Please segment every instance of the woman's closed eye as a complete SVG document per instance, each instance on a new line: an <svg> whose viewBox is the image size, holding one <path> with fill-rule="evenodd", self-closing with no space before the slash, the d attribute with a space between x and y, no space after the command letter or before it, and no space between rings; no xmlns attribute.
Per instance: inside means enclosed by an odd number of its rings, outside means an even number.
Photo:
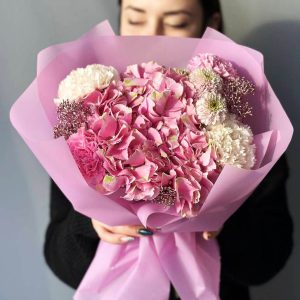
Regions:
<svg viewBox="0 0 300 300"><path fill-rule="evenodd" d="M189 24L185 22L186 23L172 24L166 24L165 22L165 26L178 29L184 29L188 27L189 25Z"/></svg>
<svg viewBox="0 0 300 300"><path fill-rule="evenodd" d="M184 29L188 27L189 25L189 24L185 22L186 23L173 24L165 23L164 26L177 29ZM128 24L134 26L139 26L144 25L147 23L144 21L138 21L128 20Z"/></svg>
<svg viewBox="0 0 300 300"><path fill-rule="evenodd" d="M128 22L128 24L135 26L144 25L145 23L145 21L134 21L129 19Z"/></svg>

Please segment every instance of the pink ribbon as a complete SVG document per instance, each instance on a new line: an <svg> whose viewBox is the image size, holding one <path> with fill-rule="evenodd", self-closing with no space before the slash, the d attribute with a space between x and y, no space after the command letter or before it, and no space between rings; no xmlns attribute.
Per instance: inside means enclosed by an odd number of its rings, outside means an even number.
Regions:
<svg viewBox="0 0 300 300"><path fill-rule="evenodd" d="M219 299L220 258L217 240L206 241L197 233L181 233L156 233L152 236L139 238L132 242L121 245L114 245L101 241L93 260L74 296L74 300L87 300L112 299L116 300L127 299L136 300L140 299L147 300L168 300L171 281L182 300L195 300L199 299L214 300Z"/></svg>

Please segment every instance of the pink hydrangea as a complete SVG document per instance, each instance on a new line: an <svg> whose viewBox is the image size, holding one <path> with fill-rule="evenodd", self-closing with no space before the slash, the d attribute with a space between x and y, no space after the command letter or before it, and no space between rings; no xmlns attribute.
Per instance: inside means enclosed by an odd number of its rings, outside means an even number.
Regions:
<svg viewBox="0 0 300 300"><path fill-rule="evenodd" d="M123 187L126 200L133 201L144 200L155 201L160 194L162 188L167 186L174 190L175 195L174 202L178 213L185 215L190 214L203 203L213 184L217 168L215 161L215 156L209 145L205 134L197 117L193 98L195 94L193 86L188 80L188 76L178 73L172 69L161 66L154 62L137 65L130 65L122 75L120 82L113 82L106 88L102 90L96 90L85 97L82 101L93 108L93 115L86 120L87 130L83 127L69 138L68 143L74 157L83 176L98 190L106 194L112 193Z"/></svg>

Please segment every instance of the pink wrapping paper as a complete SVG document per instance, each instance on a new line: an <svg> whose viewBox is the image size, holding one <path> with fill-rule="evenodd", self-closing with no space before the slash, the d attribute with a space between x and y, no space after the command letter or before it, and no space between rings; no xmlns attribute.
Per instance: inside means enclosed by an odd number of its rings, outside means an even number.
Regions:
<svg viewBox="0 0 300 300"><path fill-rule="evenodd" d="M158 36L154 37L115 36L107 21L99 24L79 39L71 42L55 45L41 51L38 56L37 75L31 84L11 108L10 117L13 125L45 169L72 204L74 209L87 216L111 225L132 224L141 224L151 227L162 227L161 231L150 237L143 237L131 243L120 245L113 245L101 241L91 264L74 296L75 300L121 299L168 300L170 280L183 300L219 300L220 260L218 245L216 240L204 241L199 232L206 230L218 230L224 223L242 204L266 175L286 149L291 140L293 129L289 120L266 78L263 71L263 55L255 50L237 44L218 32L208 28L202 39ZM241 73L251 78L258 88L258 92L251 100L254 116L248 123L254 131L257 150L257 165L252 171L226 166L219 177L197 217L189 219L183 219L177 216L173 208L168 209L155 204L134 204L121 199L122 190L110 196L103 195L89 187L81 175L64 138L54 139L52 129L56 121L56 112L53 100L56 96L59 83L72 69L94 63L99 63L113 66L121 72L125 70L126 65L154 60L161 64L174 67L184 67L192 56L199 52L211 52L232 61Z"/></svg>

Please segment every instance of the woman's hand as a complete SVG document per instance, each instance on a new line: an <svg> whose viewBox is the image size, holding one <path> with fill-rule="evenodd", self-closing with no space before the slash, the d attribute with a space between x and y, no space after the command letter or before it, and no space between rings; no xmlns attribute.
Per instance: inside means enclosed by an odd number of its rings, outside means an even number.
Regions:
<svg viewBox="0 0 300 300"><path fill-rule="evenodd" d="M129 242L134 240L142 236L148 236L153 235L153 231L140 225L130 225L114 226L110 226L98 221L94 219L91 220L93 226L97 233L100 239L109 243L116 244L121 244Z"/></svg>
<svg viewBox="0 0 300 300"><path fill-rule="evenodd" d="M202 235L205 240L210 240L217 237L221 231L222 229L223 228L219 229L218 231L204 231Z"/></svg>
<svg viewBox="0 0 300 300"><path fill-rule="evenodd" d="M153 231L140 225L133 225L111 226L105 224L94 219L92 219L92 224L100 239L113 244L121 244L129 242L134 240L142 236L149 236L154 234ZM220 232L221 232L222 228L217 231L205 231L201 234L205 240L210 240L217 237Z"/></svg>

